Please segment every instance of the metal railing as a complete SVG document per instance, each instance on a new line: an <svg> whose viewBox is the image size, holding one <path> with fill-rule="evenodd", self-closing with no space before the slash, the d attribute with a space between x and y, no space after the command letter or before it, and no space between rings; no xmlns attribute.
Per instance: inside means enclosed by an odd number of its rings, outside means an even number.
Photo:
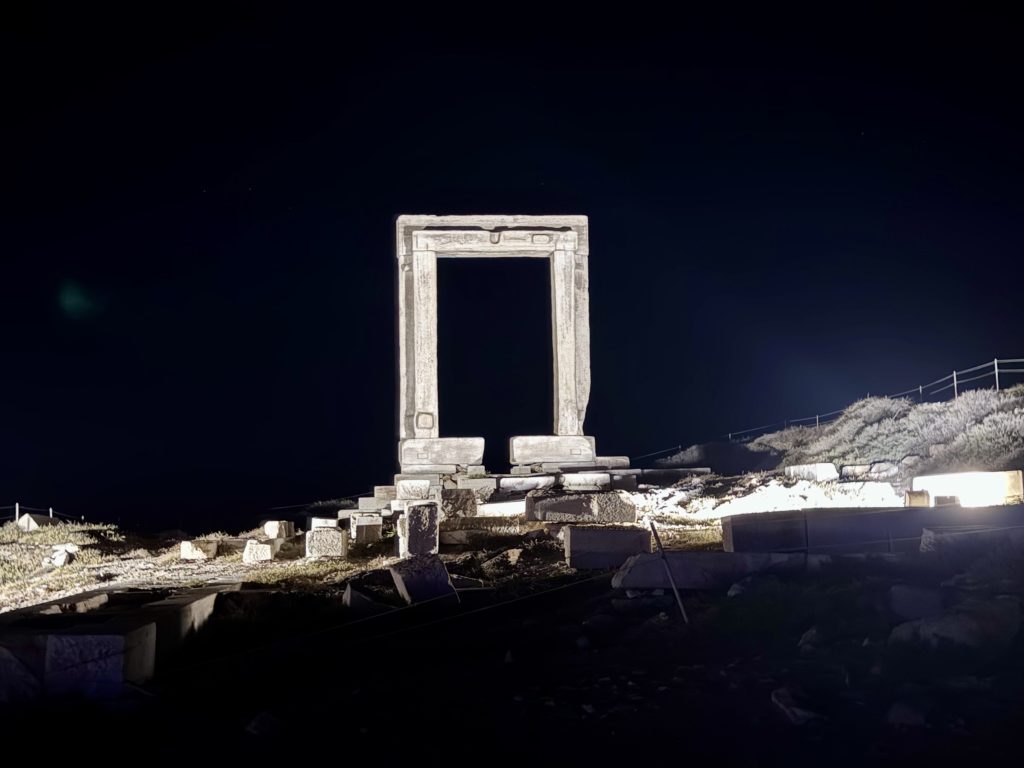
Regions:
<svg viewBox="0 0 1024 768"><path fill-rule="evenodd" d="M63 520L74 521L83 521L85 516L77 517L54 511L53 507L43 508L30 507L23 505L18 502L14 502L14 504L0 507L0 513L7 511L13 511L12 519L16 524L22 515L32 513L44 514L51 518L59 518ZM4 515L0 515L1 520Z"/></svg>
<svg viewBox="0 0 1024 768"><path fill-rule="evenodd" d="M994 388L998 392L1009 378L1024 376L1024 358L998 359L962 370L954 369L951 373L934 381L892 394L880 396L891 398L916 396L920 403L934 397L945 398L950 391L955 400L966 389L977 388L979 382L990 378L994 380ZM818 427L836 418L845 411L845 407L833 411L797 418L785 419L760 426L721 434L715 439L726 439L731 442L746 442L768 432L793 427ZM684 450L682 444L631 458L635 461Z"/></svg>

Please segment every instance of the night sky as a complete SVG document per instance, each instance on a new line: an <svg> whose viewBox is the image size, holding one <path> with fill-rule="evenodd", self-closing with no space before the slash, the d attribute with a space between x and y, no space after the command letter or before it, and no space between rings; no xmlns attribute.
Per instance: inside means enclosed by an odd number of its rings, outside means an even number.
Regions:
<svg viewBox="0 0 1024 768"><path fill-rule="evenodd" d="M590 216L593 391L586 426L602 454L639 454L767 422L833 410L864 394L898 391L992 358L1023 356L1021 50L1008 19L925 14L910 18L753 18L735 9L732 20L598 19L594 28L550 15L535 24L523 8L501 21L408 17L383 7L389 18L278 16L228 4L216 13L155 17L43 9L5 17L0 38L4 69L0 295L0 506L14 501L153 528L247 526L272 507L362 492L395 472L394 217L400 213L570 213ZM486 436L489 468L503 469L508 435L550 432L550 356L547 274L542 261L508 260L440 264L441 433Z"/></svg>

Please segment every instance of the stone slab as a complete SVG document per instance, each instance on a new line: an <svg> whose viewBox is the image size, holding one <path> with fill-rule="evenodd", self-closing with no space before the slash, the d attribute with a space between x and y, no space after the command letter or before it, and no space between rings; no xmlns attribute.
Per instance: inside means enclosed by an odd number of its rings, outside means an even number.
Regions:
<svg viewBox="0 0 1024 768"><path fill-rule="evenodd" d="M382 509L389 508L390 501L394 500L395 496L392 493L392 498L388 499L376 496L370 497L360 497L358 500L358 511L369 512L378 511Z"/></svg>
<svg viewBox="0 0 1024 768"><path fill-rule="evenodd" d="M578 491L602 491L611 489L611 475L605 472L581 472L577 473L569 473L561 476L561 485L565 490Z"/></svg>
<svg viewBox="0 0 1024 768"><path fill-rule="evenodd" d="M558 484L559 480L558 476L553 474L548 475L540 474L531 474L526 476L515 476L498 478L499 487L502 492L519 492L523 493L534 490L553 488Z"/></svg>
<svg viewBox="0 0 1024 768"><path fill-rule="evenodd" d="M527 494L525 515L527 519L550 522L609 523L635 523L637 519L637 507L626 491L612 491L592 493L554 493L539 491Z"/></svg>
<svg viewBox="0 0 1024 768"><path fill-rule="evenodd" d="M26 532L30 532L45 526L56 525L58 520L45 515L34 513L24 513L19 516L16 524L19 530Z"/></svg>
<svg viewBox="0 0 1024 768"><path fill-rule="evenodd" d="M313 530L321 528L337 528L339 525L339 519L336 517L312 517L310 520L310 529Z"/></svg>
<svg viewBox="0 0 1024 768"><path fill-rule="evenodd" d="M807 566L807 556L802 553L751 553L667 551L666 555L676 586L680 589L703 589L724 588L754 572L787 572L804 570ZM612 587L618 589L670 589L671 587L660 553L633 555L627 559L612 578Z"/></svg>
<svg viewBox="0 0 1024 768"><path fill-rule="evenodd" d="M651 534L647 528L621 528L606 526L590 526L568 525L563 529L563 539L566 562L569 567L580 570L618 568L632 555L650 553L652 549Z"/></svg>
<svg viewBox="0 0 1024 768"><path fill-rule="evenodd" d="M576 461L593 463L595 456L595 443L593 437L578 435L558 435L556 436L515 436L510 439L510 463L516 465L536 464L546 462Z"/></svg>
<svg viewBox="0 0 1024 768"><path fill-rule="evenodd" d="M458 465L469 466L482 464L484 449L484 439L480 437L450 437L446 438L410 438L399 441L400 462L404 472L406 467L425 465Z"/></svg>
<svg viewBox="0 0 1024 768"><path fill-rule="evenodd" d="M427 464L423 465L402 465L402 472L410 475L415 474L433 474L454 475L459 472L459 465L453 464Z"/></svg>
<svg viewBox="0 0 1024 768"><path fill-rule="evenodd" d="M787 478L817 482L829 482L839 480L839 473L834 463L826 462L823 463L817 463L793 465L785 467L784 473Z"/></svg>
<svg viewBox="0 0 1024 768"><path fill-rule="evenodd" d="M595 464L602 466L608 469L621 469L630 467L630 458L627 456L595 456Z"/></svg>
<svg viewBox="0 0 1024 768"><path fill-rule="evenodd" d="M723 549L727 552L779 552L803 550L807 547L806 526L806 514L801 510L727 516L722 518L723 540Z"/></svg>
<svg viewBox="0 0 1024 768"><path fill-rule="evenodd" d="M477 504L477 517L519 517L525 515L526 509L526 503L525 499Z"/></svg>
<svg viewBox="0 0 1024 768"><path fill-rule="evenodd" d="M397 487L400 482L404 480L419 480L428 479L431 485L440 486L442 483L441 473L437 471L421 472L417 472L411 473L407 472L394 475L393 481L396 492L393 499L398 499L397 491Z"/></svg>
<svg viewBox="0 0 1024 768"><path fill-rule="evenodd" d="M137 618L133 619L117 619L101 624L78 627L48 635L45 640L44 689L48 695L78 695L90 698L105 698L120 695L125 683L140 685L149 681L153 676L155 668L157 629L155 622Z"/></svg>
<svg viewBox="0 0 1024 768"><path fill-rule="evenodd" d="M180 559L188 561L202 561L212 559L216 557L218 550L218 540L192 540L190 541L182 541L180 545Z"/></svg>
<svg viewBox="0 0 1024 768"><path fill-rule="evenodd" d="M451 599L458 601L458 595L452 584L443 562L435 554L413 556L396 563L389 568L396 588L402 599L408 604Z"/></svg>
<svg viewBox="0 0 1024 768"><path fill-rule="evenodd" d="M350 516L350 536L353 544L364 545L383 540L383 520L380 514L366 514L358 513Z"/></svg>
<svg viewBox="0 0 1024 768"><path fill-rule="evenodd" d="M439 505L434 502L418 502L407 506L404 513L397 523L399 556L403 558L412 556L437 554L439 546Z"/></svg>
<svg viewBox="0 0 1024 768"><path fill-rule="evenodd" d="M306 557L313 558L342 558L347 557L347 537L346 532L337 527L314 528L307 533L305 539Z"/></svg>

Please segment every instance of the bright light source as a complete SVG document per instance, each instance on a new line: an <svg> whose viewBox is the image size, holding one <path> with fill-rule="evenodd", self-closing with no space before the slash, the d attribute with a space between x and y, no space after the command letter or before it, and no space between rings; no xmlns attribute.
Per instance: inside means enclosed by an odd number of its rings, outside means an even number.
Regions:
<svg viewBox="0 0 1024 768"><path fill-rule="evenodd" d="M915 477L912 482L913 491L928 491L931 498L931 505L934 506L936 497L956 497L962 507L978 507L1002 505L1021 502L1024 489L1021 470L997 472L965 472L923 476Z"/></svg>

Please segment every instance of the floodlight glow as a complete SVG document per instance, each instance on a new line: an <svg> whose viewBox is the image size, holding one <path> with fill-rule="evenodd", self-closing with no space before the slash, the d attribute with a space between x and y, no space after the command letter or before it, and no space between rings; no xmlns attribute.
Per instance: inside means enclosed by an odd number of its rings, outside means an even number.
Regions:
<svg viewBox="0 0 1024 768"><path fill-rule="evenodd" d="M1024 489L1021 470L997 472L964 472L914 477L911 488L915 491L928 491L931 499L931 505L934 506L936 497L956 497L962 507L977 507L994 506L1021 502Z"/></svg>

